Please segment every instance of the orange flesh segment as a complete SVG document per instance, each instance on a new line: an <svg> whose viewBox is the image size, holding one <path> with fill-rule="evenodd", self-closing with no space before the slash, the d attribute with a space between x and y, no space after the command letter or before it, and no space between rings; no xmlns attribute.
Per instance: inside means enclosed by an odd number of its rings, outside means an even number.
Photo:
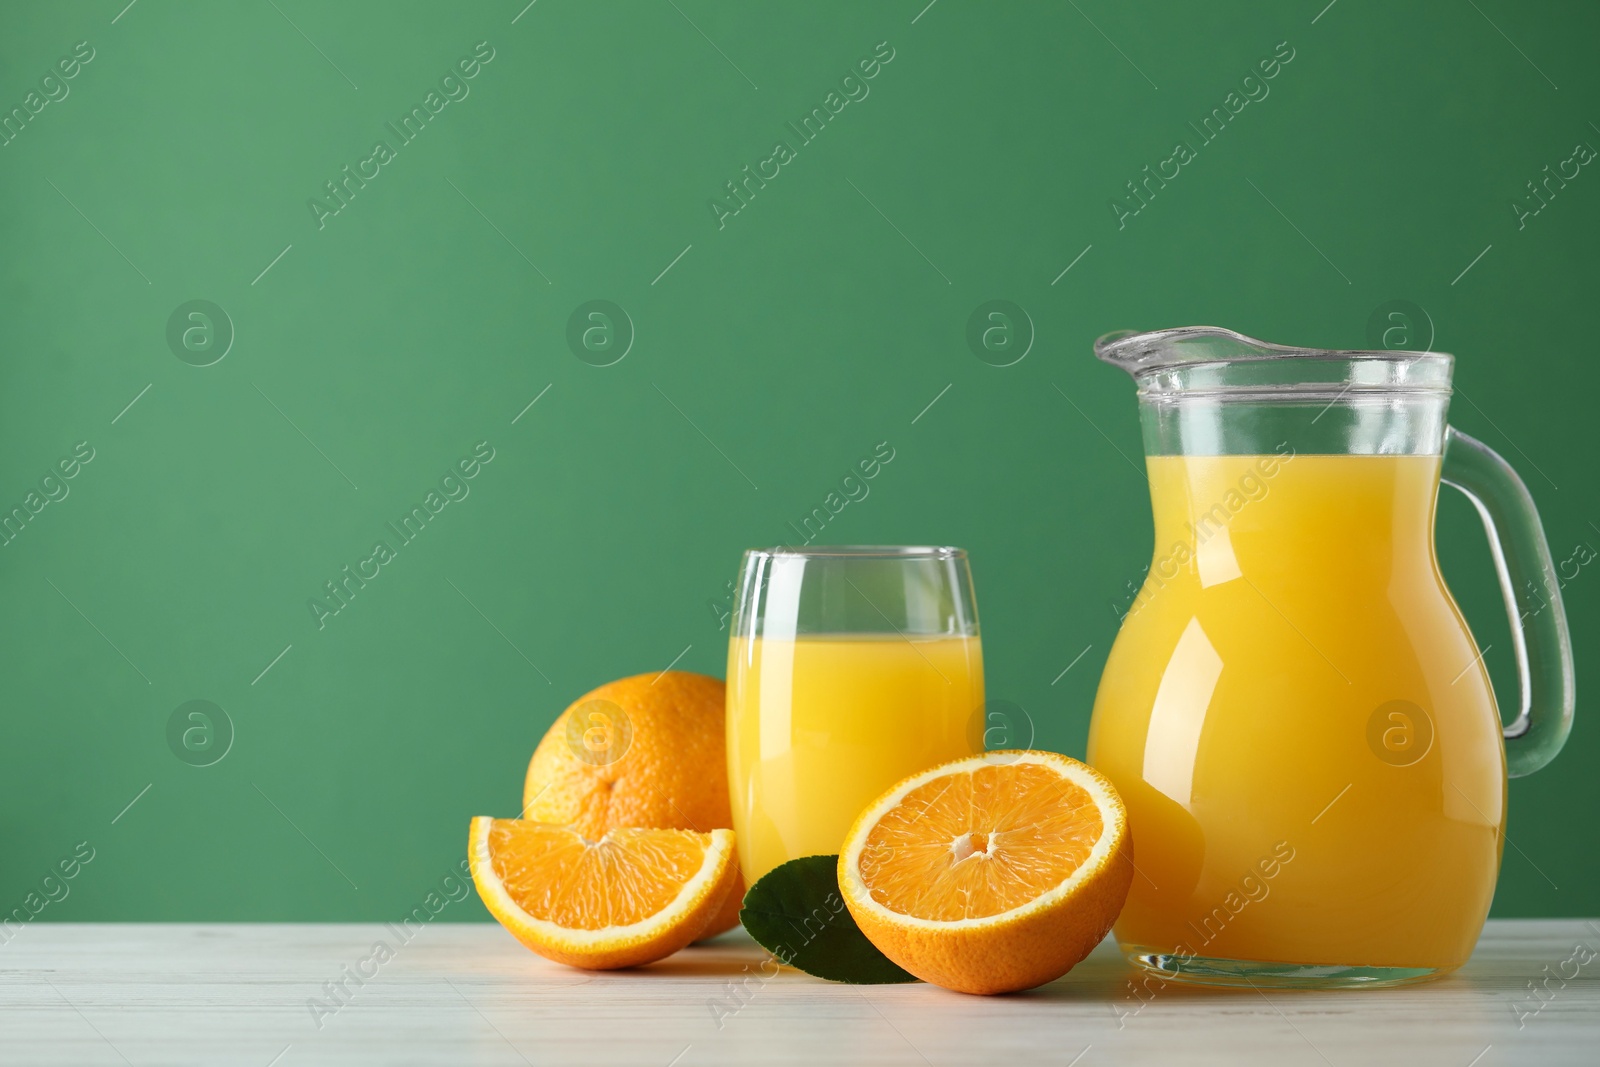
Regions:
<svg viewBox="0 0 1600 1067"><path fill-rule="evenodd" d="M588 841L576 832L558 825L496 819L491 826L488 841L492 866L507 893L531 916L571 929L589 930L628 925L648 918L665 909L704 865L708 839L690 831L629 829L612 830L597 842Z"/></svg>
<svg viewBox="0 0 1600 1067"><path fill-rule="evenodd" d="M1057 886L1083 864L1104 830L1098 806L1086 790L1046 766L1030 763L992 765L939 777L910 791L870 830L860 856L862 882L877 902L898 913L935 921L949 921L997 915L1027 903Z"/></svg>

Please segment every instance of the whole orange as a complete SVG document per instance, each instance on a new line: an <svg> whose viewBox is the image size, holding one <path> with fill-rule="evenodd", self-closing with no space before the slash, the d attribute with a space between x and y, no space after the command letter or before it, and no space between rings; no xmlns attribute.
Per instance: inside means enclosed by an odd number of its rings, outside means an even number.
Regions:
<svg viewBox="0 0 1600 1067"><path fill-rule="evenodd" d="M610 682L580 697L557 718L534 751L525 780L522 818L568 825L587 838L598 840L609 830L627 827L695 830L732 829L725 752L725 685L721 680L690 672L670 671L629 677ZM745 888L741 879L704 933L707 937L736 926Z"/></svg>

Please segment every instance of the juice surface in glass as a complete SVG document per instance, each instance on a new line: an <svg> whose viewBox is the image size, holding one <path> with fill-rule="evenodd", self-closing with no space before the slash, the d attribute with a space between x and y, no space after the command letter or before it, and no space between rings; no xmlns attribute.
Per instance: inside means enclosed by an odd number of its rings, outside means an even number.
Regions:
<svg viewBox="0 0 1600 1067"><path fill-rule="evenodd" d="M1326 965L1448 969L1467 960L1488 910L1500 859L1506 785L1500 722L1482 657L1438 572L1432 526L1441 465L1439 455L1290 455L1157 455L1147 458L1156 530L1153 566L1118 635L1099 690L1088 743L1088 760L1112 780L1128 806L1138 870L1115 933L1129 953Z"/></svg>
<svg viewBox="0 0 1600 1067"><path fill-rule="evenodd" d="M804 856L837 853L852 822L870 802L905 776L982 749L984 695L980 639L975 635L903 636L892 634L802 635L788 638L736 637L730 642L728 677L728 763L733 819L746 885L781 863Z"/></svg>

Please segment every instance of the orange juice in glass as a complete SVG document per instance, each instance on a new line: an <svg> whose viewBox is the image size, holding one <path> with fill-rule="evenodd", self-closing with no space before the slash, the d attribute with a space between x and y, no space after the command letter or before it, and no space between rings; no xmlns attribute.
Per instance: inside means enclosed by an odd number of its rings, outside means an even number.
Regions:
<svg viewBox="0 0 1600 1067"><path fill-rule="evenodd" d="M728 668L727 753L733 818L746 885L788 859L837 852L854 817L884 790L909 775L982 748L984 695L981 648L967 557L960 549L887 546L843 546L746 552L734 616Z"/></svg>

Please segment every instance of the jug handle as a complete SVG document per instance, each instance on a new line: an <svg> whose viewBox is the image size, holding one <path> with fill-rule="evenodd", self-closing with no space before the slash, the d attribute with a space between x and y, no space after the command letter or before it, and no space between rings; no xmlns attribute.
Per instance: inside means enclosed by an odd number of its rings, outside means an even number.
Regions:
<svg viewBox="0 0 1600 1067"><path fill-rule="evenodd" d="M1547 540L1534 503L1526 485L1502 456L1472 437L1450 426L1447 431L1440 480L1463 492L1475 506L1485 526L1507 611L1520 682L1520 705L1517 717L1503 728L1508 774L1512 777L1527 776L1548 764L1562 748L1571 729L1575 700L1575 676L1570 633Z"/></svg>

